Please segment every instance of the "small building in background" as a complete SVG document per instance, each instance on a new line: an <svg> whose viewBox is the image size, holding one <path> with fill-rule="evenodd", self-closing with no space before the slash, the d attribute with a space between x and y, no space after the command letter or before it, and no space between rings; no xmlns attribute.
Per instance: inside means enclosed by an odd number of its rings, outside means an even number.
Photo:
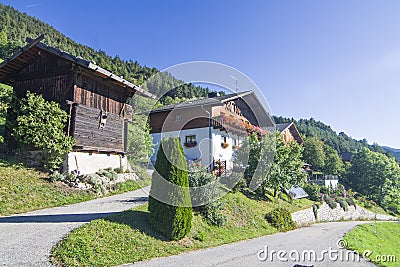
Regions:
<svg viewBox="0 0 400 267"><path fill-rule="evenodd" d="M350 162L352 158L352 152L342 152L341 154L340 152L340 157L344 164L345 163Z"/></svg>
<svg viewBox="0 0 400 267"><path fill-rule="evenodd" d="M285 143L288 143L294 141L301 145L304 142L296 126L293 122L289 122L289 123L276 124L276 130L280 132L283 139Z"/></svg>
<svg viewBox="0 0 400 267"><path fill-rule="evenodd" d="M132 119L133 107L127 104L128 99L137 94L147 97L155 98L152 94L116 75L98 66L94 63L42 43L44 35L34 40L27 39L28 44L16 52L9 58L0 64L0 82L12 86L17 97L22 98L26 95L27 91L42 95L46 100L57 102L68 114L68 124L66 128L66 134L74 137L76 144L73 152L69 154L64 167L65 171L75 171L80 174L93 173L102 168L126 168L128 164L125 154L127 149L127 143L128 121Z"/></svg>
<svg viewBox="0 0 400 267"><path fill-rule="evenodd" d="M317 184L321 186L329 187L335 189L338 187L339 181L339 177L336 175L331 175L317 174L313 174L311 178L308 181L308 182Z"/></svg>

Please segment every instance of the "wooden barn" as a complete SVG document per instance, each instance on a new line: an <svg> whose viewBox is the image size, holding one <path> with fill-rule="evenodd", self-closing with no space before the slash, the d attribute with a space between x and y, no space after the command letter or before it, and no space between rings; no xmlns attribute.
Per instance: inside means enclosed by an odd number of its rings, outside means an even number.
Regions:
<svg viewBox="0 0 400 267"><path fill-rule="evenodd" d="M76 171L80 173L90 173L99 168L123 166L122 161L126 162L125 154L127 149L127 143L128 121L132 119L133 109L126 101L135 94L139 94L145 97L155 98L152 94L116 75L98 66L92 61L88 61L42 43L44 37L40 36L36 40L27 39L28 44L0 64L0 82L12 86L18 97L25 97L27 90L42 95L47 101L57 101L69 115L68 125L65 133L74 137L76 141L75 151L68 156L66 167L68 171Z"/></svg>

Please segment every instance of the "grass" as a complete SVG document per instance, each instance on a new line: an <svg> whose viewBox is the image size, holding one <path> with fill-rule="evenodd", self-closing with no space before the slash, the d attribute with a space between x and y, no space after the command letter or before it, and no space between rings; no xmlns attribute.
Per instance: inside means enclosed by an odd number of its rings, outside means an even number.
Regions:
<svg viewBox="0 0 400 267"><path fill-rule="evenodd" d="M366 202L355 199L356 206L357 205L358 205L368 210L378 214L390 215L392 214L387 213L383 208L375 204L369 203L369 205L365 205L365 203Z"/></svg>
<svg viewBox="0 0 400 267"><path fill-rule="evenodd" d="M344 238L349 249L358 251L362 255L367 250L373 252L367 257L373 262L379 266L395 267L400 265L400 223L390 222L384 223L376 223L359 225L347 234Z"/></svg>
<svg viewBox="0 0 400 267"><path fill-rule="evenodd" d="M239 192L227 194L223 199L224 203L222 212L227 218L226 226L220 227L208 224L199 214L194 214L191 232L187 237L179 241L167 241L149 227L147 205L143 205L137 208L103 219L96 220L72 231L67 237L53 248L52 255L52 261L58 265L75 266L109 266L135 262L157 257L173 255L186 251L216 246L237 241L275 233L277 230L267 223L265 219L266 213L278 206L284 207L292 211L310 207L313 202L306 199L296 200L291 204L284 200L266 201L251 199Z"/></svg>
<svg viewBox="0 0 400 267"><path fill-rule="evenodd" d="M11 164L4 162L0 162L0 216L8 215L26 212L39 209L67 205L94 199L98 197L95 193L87 191L80 191L61 184L56 184L48 182L48 174L31 169L15 164ZM135 181L128 181L118 186L118 190L114 191L109 195L116 194L135 190L141 187Z"/></svg>

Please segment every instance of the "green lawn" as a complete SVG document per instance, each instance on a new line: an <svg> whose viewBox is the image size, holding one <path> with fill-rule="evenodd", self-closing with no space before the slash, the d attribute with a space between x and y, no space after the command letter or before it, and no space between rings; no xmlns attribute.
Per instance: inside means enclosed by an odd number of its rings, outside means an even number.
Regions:
<svg viewBox="0 0 400 267"><path fill-rule="evenodd" d="M140 261L156 257L173 255L186 251L215 246L274 233L278 231L268 224L265 218L266 213L279 205L293 211L309 207L314 203L306 199L296 201L292 204L282 200L266 201L250 199L241 193L230 193L223 198L224 204L223 213L227 218L226 226L220 227L210 225L199 215L194 215L190 234L185 238L179 241L166 241L149 227L148 219L147 204L105 219L96 220L77 229L71 233L53 249L53 262L62 266L63 262L66 266L109 266Z"/></svg>
<svg viewBox="0 0 400 267"><path fill-rule="evenodd" d="M48 176L47 174L15 164L11 164L4 162L0 162L0 215L8 215L26 212L39 209L59 206L76 203L93 199L99 196L92 192L75 190L61 184L55 184L51 183L47 180ZM116 194L134 190L140 187L135 181L128 181L123 184L120 184L117 190L110 194Z"/></svg>
<svg viewBox="0 0 400 267"><path fill-rule="evenodd" d="M370 205L365 205L365 203L356 199L355 200L356 205L358 205L366 209L375 213L379 214L392 215L388 213L383 209L383 208L375 204L375 205L370 203Z"/></svg>
<svg viewBox="0 0 400 267"><path fill-rule="evenodd" d="M361 255L366 251L372 251L368 258L379 266L385 266L396 267L400 266L400 223L392 222L386 222L384 223L375 223L359 225L345 236L346 243L349 249L358 251Z"/></svg>

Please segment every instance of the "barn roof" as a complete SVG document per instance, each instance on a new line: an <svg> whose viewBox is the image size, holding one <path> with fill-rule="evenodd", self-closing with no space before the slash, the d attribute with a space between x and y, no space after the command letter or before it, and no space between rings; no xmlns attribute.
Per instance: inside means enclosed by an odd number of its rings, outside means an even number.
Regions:
<svg viewBox="0 0 400 267"><path fill-rule="evenodd" d="M33 58L35 58L42 51L47 52L74 63L86 69L97 76L107 79L111 82L120 86L134 91L143 96L151 98L156 98L153 94L139 87L117 75L116 75L105 69L98 66L92 61L85 60L79 57L76 57L69 53L40 42L44 39L44 35L42 35L35 39L26 38L28 43L25 47L21 48L10 57L1 63L0 64L0 82L13 86L14 82L13 74L18 72L29 64Z"/></svg>

